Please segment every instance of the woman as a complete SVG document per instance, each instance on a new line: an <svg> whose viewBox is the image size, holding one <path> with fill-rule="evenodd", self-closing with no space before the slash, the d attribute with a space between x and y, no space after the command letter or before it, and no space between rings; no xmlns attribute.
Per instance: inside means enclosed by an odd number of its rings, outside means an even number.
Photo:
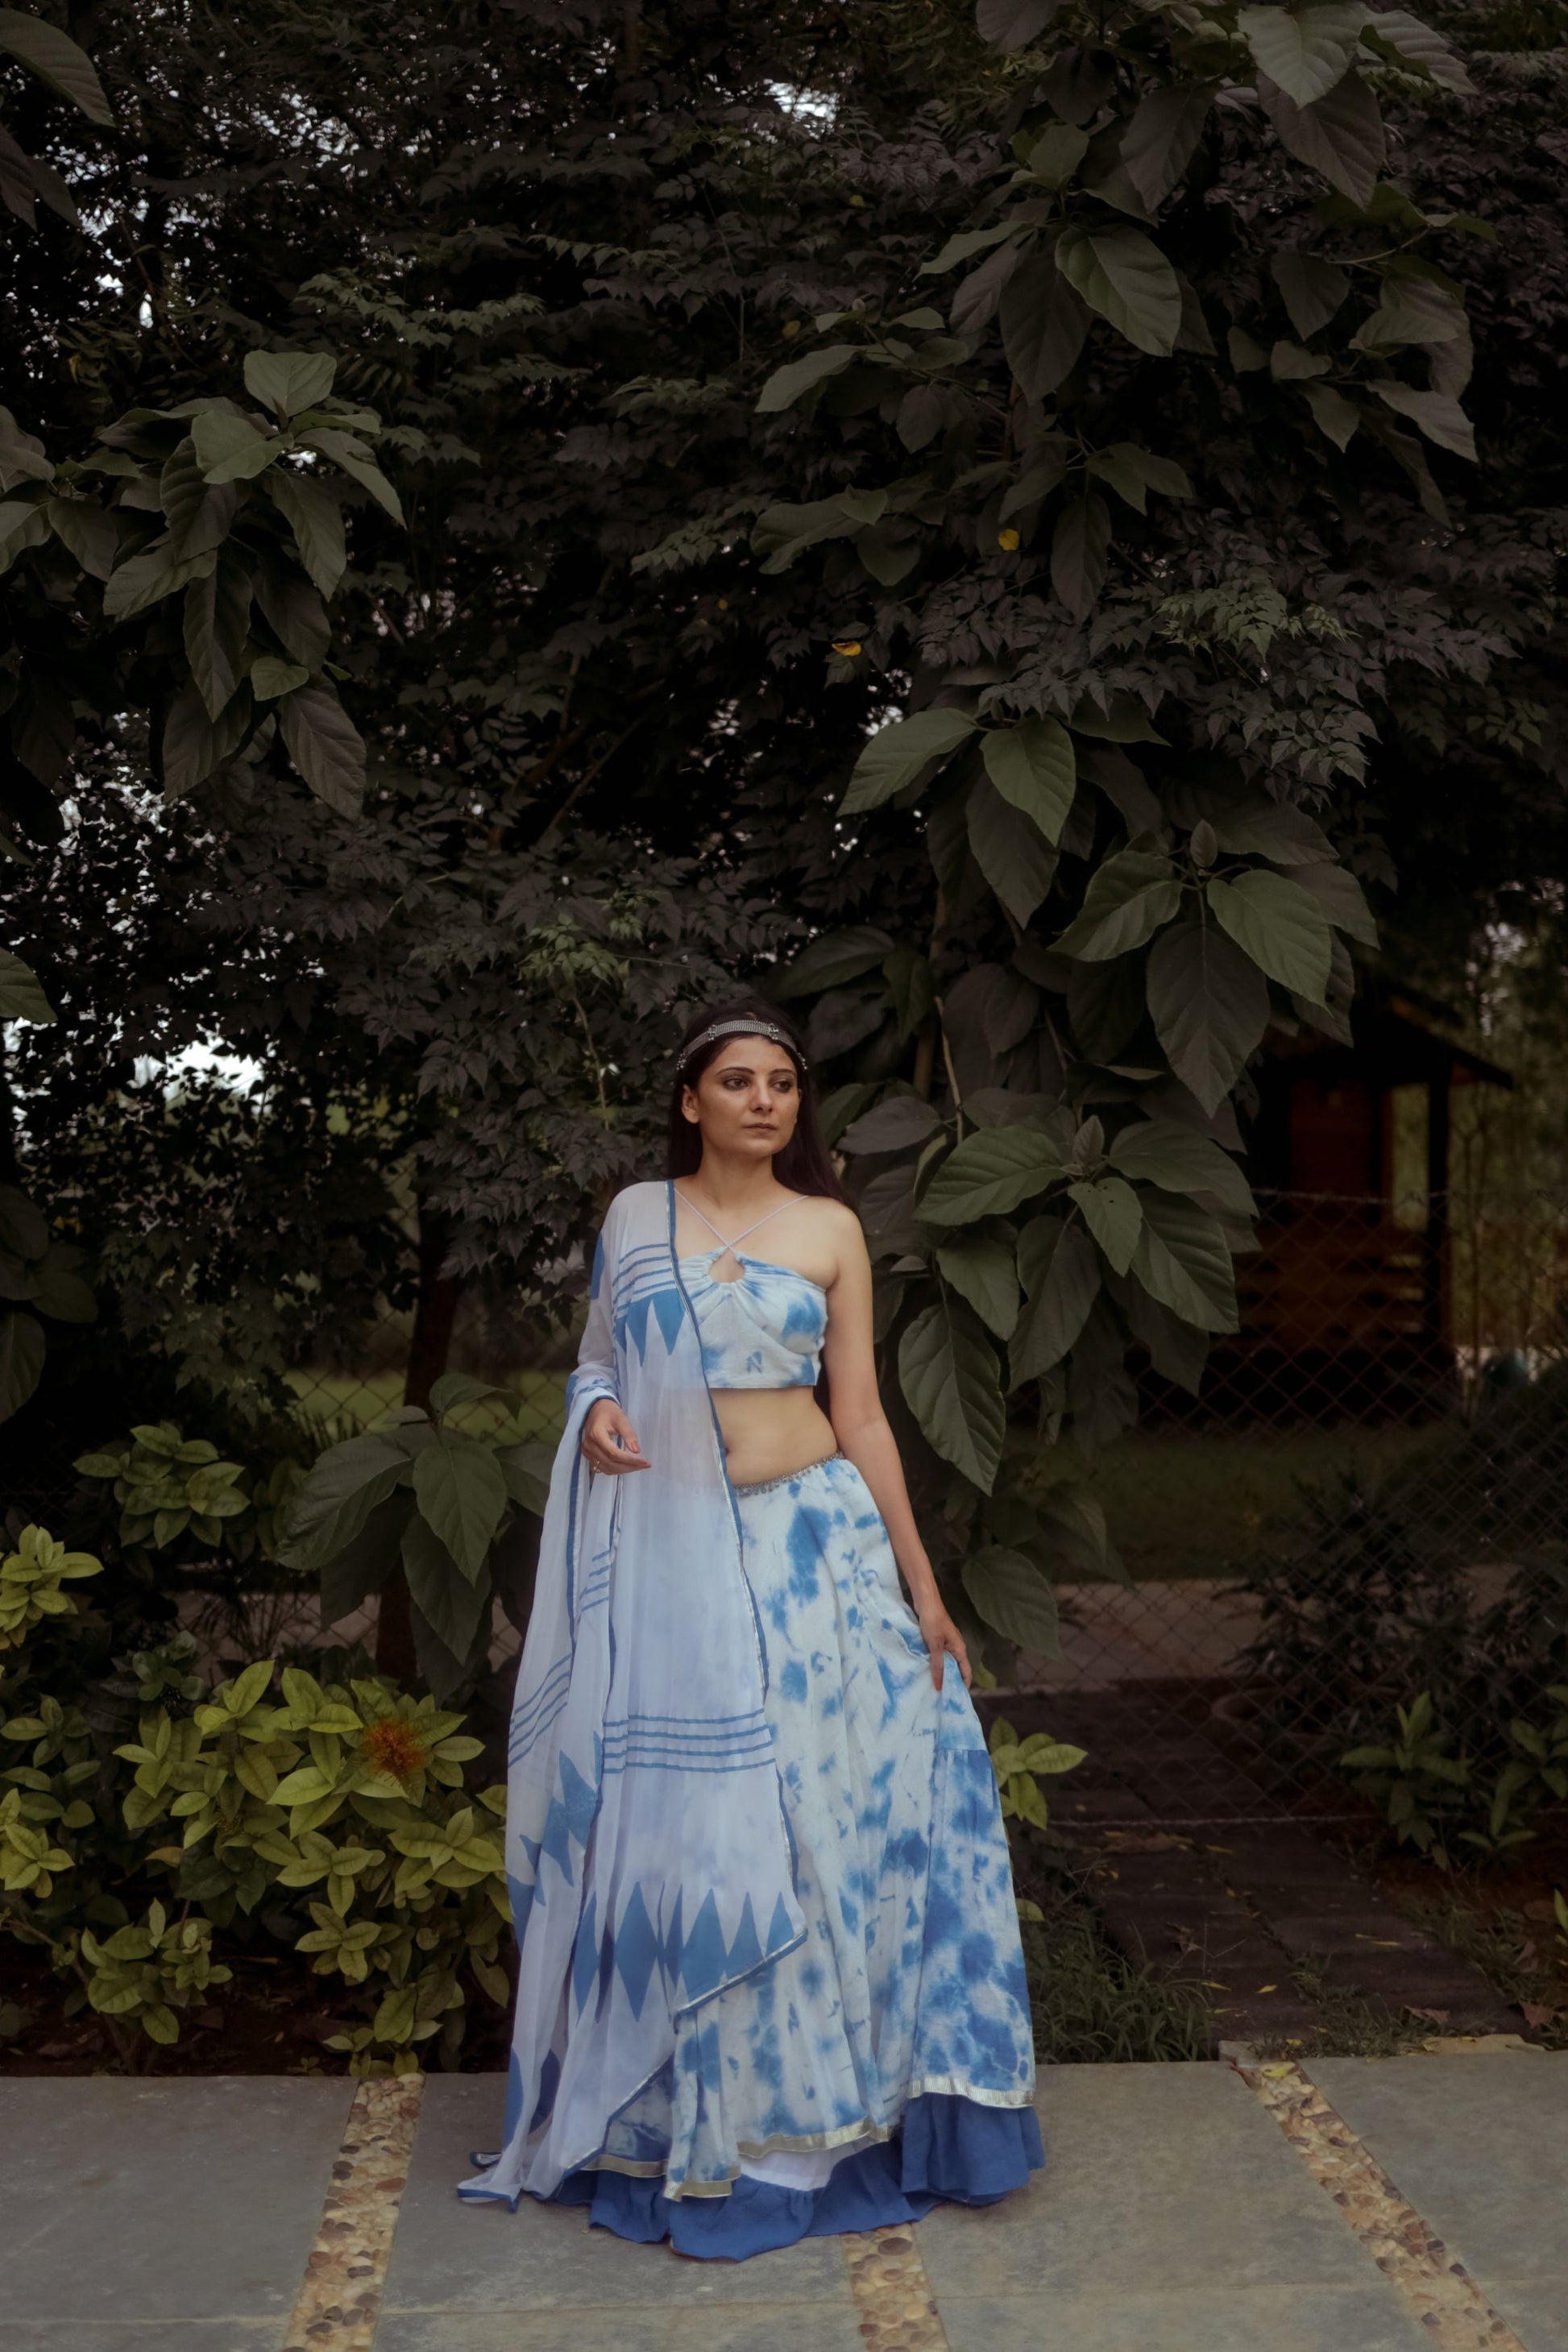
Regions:
<svg viewBox="0 0 1568 2352"><path fill-rule="evenodd" d="M804 2237L910 2221L942 2197L986 2202L1023 2182L1040 2157L1030 2023L1008 1860L991 1766L971 1702L964 1645L937 1593L875 1383L868 1251L816 1129L802 1050L781 1013L749 998L710 1010L689 1029L676 1063L668 1182L633 1185L612 1202L595 1262L591 1306L545 1517L535 1608L519 1675L511 1741L507 1866L521 1958L503 2147L464 2195L590 2203L595 2222L689 2254L739 2257Z"/></svg>

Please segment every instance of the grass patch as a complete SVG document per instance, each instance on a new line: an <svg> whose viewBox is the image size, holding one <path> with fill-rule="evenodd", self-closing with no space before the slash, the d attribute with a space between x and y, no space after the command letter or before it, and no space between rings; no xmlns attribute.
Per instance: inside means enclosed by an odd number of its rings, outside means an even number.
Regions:
<svg viewBox="0 0 1568 2352"><path fill-rule="evenodd" d="M1024 1921L1022 1936L1038 2059L1056 2063L1174 2062L1207 2058L1213 2049L1214 2023L1208 2004L1196 1984L1130 1963L1110 1945L1082 1894L1059 1877L1038 1880L1032 1891L1045 1916L1040 1922Z"/></svg>
<svg viewBox="0 0 1568 2352"><path fill-rule="evenodd" d="M1430 2024L1403 2021L1336 1978L1328 1960L1305 1957L1291 1968L1290 1976L1295 1990L1317 2011L1317 2022L1308 2034L1275 2042L1259 2039L1257 2044L1259 2055L1297 2060L1330 2056L1389 2057L1419 2048L1435 2030Z"/></svg>
<svg viewBox="0 0 1568 2352"><path fill-rule="evenodd" d="M1540 2040L1550 2049L1568 2049L1568 1979L1554 1959L1552 1926L1535 1926L1520 1912L1506 1906L1482 1911L1448 1895L1436 1902L1396 1894L1391 1898L1404 1914L1439 1939L1484 1975L1505 2001L1519 2006ZM1549 2018L1534 2013L1542 2011L1556 2011Z"/></svg>

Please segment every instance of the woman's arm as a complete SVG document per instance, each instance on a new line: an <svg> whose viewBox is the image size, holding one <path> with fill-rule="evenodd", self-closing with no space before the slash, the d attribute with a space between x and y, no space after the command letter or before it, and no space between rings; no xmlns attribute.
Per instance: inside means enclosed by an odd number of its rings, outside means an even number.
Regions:
<svg viewBox="0 0 1568 2352"><path fill-rule="evenodd" d="M940 1599L930 1560L919 1534L896 1442L882 1408L876 1376L872 1333L872 1276L863 1234L854 1212L845 1210L838 1235L838 1271L830 1291L824 1359L829 1383L830 1417L839 1449L861 1474L883 1520L930 1653L933 1680L940 1688L945 1654L952 1654L968 1686L972 1675L964 1643Z"/></svg>

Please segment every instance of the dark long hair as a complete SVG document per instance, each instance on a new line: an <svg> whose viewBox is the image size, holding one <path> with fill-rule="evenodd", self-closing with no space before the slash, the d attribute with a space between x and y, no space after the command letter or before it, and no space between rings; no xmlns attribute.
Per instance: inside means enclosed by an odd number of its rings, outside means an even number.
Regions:
<svg viewBox="0 0 1568 2352"><path fill-rule="evenodd" d="M718 1021L757 1021L756 1035L763 1034L764 1026L778 1029L796 1072L799 1087L799 1111L792 1139L773 1158L773 1174L782 1184L797 1192L845 1201L846 1195L817 1125L814 1089L794 1024L787 1016L757 995L744 995L707 1007L690 1022L682 1039L669 1103L668 1174L674 1179L695 1174L700 1164L702 1147L700 1129L685 1118L680 1106L684 1087L694 1085L719 1052L746 1032L733 1030L702 1046L681 1067L680 1058L690 1040Z"/></svg>

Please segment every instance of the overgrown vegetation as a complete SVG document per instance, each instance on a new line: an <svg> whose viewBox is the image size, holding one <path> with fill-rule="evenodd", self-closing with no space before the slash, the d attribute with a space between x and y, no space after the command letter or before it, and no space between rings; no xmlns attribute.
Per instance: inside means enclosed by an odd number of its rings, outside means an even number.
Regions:
<svg viewBox="0 0 1568 2352"><path fill-rule="evenodd" d="M1129 1961L1108 1943L1082 1887L1055 1871L1034 1878L1038 1918L1024 1918L1022 1932L1036 2032L1037 2055L1053 2063L1176 2062L1209 2057L1213 2049L1214 2021L1198 1982Z"/></svg>

